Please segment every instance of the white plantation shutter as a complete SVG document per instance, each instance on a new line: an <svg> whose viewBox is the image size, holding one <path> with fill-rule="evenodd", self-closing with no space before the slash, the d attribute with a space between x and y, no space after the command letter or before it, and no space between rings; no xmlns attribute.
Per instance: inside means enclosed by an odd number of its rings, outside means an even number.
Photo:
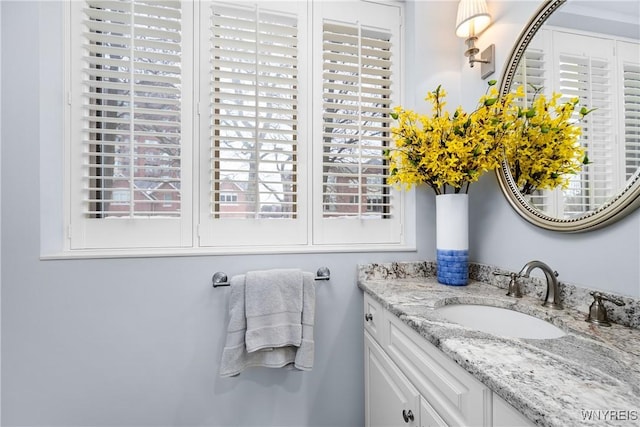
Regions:
<svg viewBox="0 0 640 427"><path fill-rule="evenodd" d="M615 128L614 103L614 86L615 82L613 48L612 41L578 35L558 32L554 34L556 50L556 74L554 90L563 94L562 101L578 96L579 104L595 110L589 114L582 123L582 132L581 143L586 149L591 164L585 166L580 174L573 179L569 189L564 191L564 206L561 212L565 216L579 215L590 211L609 200L621 185L618 162L616 137L611 130ZM588 50L583 50L580 46L589 46Z"/></svg>
<svg viewBox="0 0 640 427"><path fill-rule="evenodd" d="M317 171L315 187L316 195L314 238L317 243L344 243L345 236L355 242L399 243L400 239L400 195L387 184L388 166L384 154L391 144L390 128L392 120L389 114L393 106L400 104L399 54L400 50L400 9L363 2L347 2L343 3L319 2L318 7L322 12L316 22L322 29L321 45L316 44L316 89L322 91L322 98L316 101L316 116L319 120L315 140L321 139L315 159L321 158L322 169ZM347 21L344 16L358 16L359 20Z"/></svg>
<svg viewBox="0 0 640 427"><path fill-rule="evenodd" d="M296 177L297 125L297 50L297 32L296 17L251 10L213 5L212 64L213 141L212 162L213 187L212 214L217 217L238 216L243 218L270 217L295 218L297 187ZM242 191L243 197L237 199L237 209L229 213L219 201L219 195L225 191L226 184Z"/></svg>
<svg viewBox="0 0 640 427"><path fill-rule="evenodd" d="M207 212L201 211L201 236L205 245L225 245L296 243L306 243L306 212L301 190L305 184L306 174L300 165L304 163L306 147L301 147L309 142L304 133L304 89L306 74L304 66L305 42L304 30L299 27L306 22L304 2L270 3L265 6L239 2L233 4L213 2L209 6L211 28L207 42L209 73L207 100L209 104L207 134L211 141L207 153L209 177L205 187L208 194Z"/></svg>
<svg viewBox="0 0 640 427"><path fill-rule="evenodd" d="M640 167L640 64L624 64L623 79L624 106L625 146L625 176L628 180L635 175Z"/></svg>
<svg viewBox="0 0 640 427"><path fill-rule="evenodd" d="M624 157L625 169L624 178L627 180L635 176L640 168L640 47L637 43L619 42L616 50L618 54L618 66L622 70L621 89L623 110L622 133L624 136Z"/></svg>
<svg viewBox="0 0 640 427"><path fill-rule="evenodd" d="M174 216L180 214L180 148L181 134L180 111L181 100L180 85L180 8L128 2L105 4L98 1L88 1L85 11L87 18L86 48L88 52L85 84L88 96L88 113L85 119L87 154L86 206L88 215L98 217ZM157 195L168 195L173 202L170 209L160 209L164 200Z"/></svg>
<svg viewBox="0 0 640 427"><path fill-rule="evenodd" d="M389 115L391 88L391 51L390 34L368 31L360 26L352 26L325 22L323 29L324 50L323 77L323 217L383 217L390 214L390 190L384 179L388 172L383 153L389 146L389 130L392 120Z"/></svg>
<svg viewBox="0 0 640 427"><path fill-rule="evenodd" d="M123 246L149 246L181 245L185 243L184 202L184 124L185 104L184 89L190 82L184 78L183 22L185 13L179 2L159 1L111 1L87 0L72 3L74 23L82 23L76 27L71 39L80 45L73 60L73 82L82 82L81 89L73 92L73 107L77 113L75 143L83 145L78 150L76 177L75 210L71 228L72 246L90 247L113 235L115 240L128 240ZM168 227L163 237L154 235L159 224ZM129 235L130 240L117 235L120 231ZM151 226L150 218L159 219Z"/></svg>

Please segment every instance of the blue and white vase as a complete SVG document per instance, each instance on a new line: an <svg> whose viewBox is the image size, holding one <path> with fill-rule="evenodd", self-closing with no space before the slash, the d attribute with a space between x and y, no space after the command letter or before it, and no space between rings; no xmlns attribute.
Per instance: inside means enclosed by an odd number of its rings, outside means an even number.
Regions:
<svg viewBox="0 0 640 427"><path fill-rule="evenodd" d="M468 195L455 193L436 195L436 241L437 263L437 276L438 282L447 285L461 286L468 284Z"/></svg>

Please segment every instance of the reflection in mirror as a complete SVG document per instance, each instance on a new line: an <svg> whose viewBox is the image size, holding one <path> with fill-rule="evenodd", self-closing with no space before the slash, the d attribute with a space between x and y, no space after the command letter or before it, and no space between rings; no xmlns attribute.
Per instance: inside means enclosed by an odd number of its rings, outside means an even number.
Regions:
<svg viewBox="0 0 640 427"><path fill-rule="evenodd" d="M589 0L548 1L539 11L521 37L513 52L503 80L502 94L521 86L525 88L527 96L523 106L530 105L538 89L549 98L553 92L562 94L561 102L578 98L579 105L594 109L582 120L578 120L580 107L576 108L575 117L582 130L580 143L586 151L589 164L583 166L580 173L570 176L568 187L564 189L542 190L529 185L518 184L513 179L518 173L514 165L505 163L498 175L503 189L512 205L526 218L537 225L560 231L580 231L601 226L615 219L618 212L628 213L635 205L639 186L640 148L640 0L596 2Z"/></svg>

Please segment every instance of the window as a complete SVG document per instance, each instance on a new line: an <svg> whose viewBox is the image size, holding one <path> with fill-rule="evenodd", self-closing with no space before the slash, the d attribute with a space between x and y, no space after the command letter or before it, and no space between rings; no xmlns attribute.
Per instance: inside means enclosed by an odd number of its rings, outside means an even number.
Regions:
<svg viewBox="0 0 640 427"><path fill-rule="evenodd" d="M390 108L400 103L401 5L358 1L343 2L160 2L149 0L70 2L69 75L70 98L68 138L69 150L69 249L150 248L310 247L366 244L406 246L401 226L406 212L402 196L386 183L387 166L383 154L390 142Z"/></svg>
<svg viewBox="0 0 640 427"><path fill-rule="evenodd" d="M227 193L221 193L219 199L220 204L237 204L238 202L238 196L237 194Z"/></svg>

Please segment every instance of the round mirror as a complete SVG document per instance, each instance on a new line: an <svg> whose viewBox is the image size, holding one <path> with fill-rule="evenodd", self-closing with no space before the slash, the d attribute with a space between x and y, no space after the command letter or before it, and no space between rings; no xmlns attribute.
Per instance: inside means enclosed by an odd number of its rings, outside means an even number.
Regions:
<svg viewBox="0 0 640 427"><path fill-rule="evenodd" d="M576 122L582 129L579 142L585 149L588 160L579 173L569 176L567 187L550 190L519 186L514 178L517 171L506 159L497 171L500 187L513 208L529 222L546 229L567 232L593 230L618 220L640 205L640 1L632 0L597 2L589 0L550 0L542 5L520 36L509 57L501 85L501 94L507 94L522 85L529 101L540 93L550 97L552 93L562 94L563 99L579 98L579 105L593 110L582 120Z"/></svg>

